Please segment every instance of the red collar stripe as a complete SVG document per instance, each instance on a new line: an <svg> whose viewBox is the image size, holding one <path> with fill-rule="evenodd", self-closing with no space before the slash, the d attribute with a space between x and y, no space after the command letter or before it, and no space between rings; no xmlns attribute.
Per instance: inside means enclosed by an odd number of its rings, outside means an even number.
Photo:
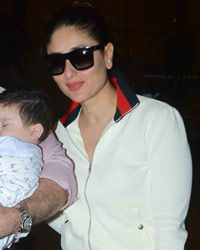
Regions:
<svg viewBox="0 0 200 250"><path fill-rule="evenodd" d="M117 107L119 111L121 114L122 115L127 113L132 107L122 91L119 86L116 78L114 78L116 77L112 78L112 81L114 85L117 89Z"/></svg>
<svg viewBox="0 0 200 250"><path fill-rule="evenodd" d="M75 102L71 102L68 110L66 114L60 118L61 123L63 124L67 123L65 122L68 121L69 116L75 112L72 111L75 111L79 105L79 103Z"/></svg>

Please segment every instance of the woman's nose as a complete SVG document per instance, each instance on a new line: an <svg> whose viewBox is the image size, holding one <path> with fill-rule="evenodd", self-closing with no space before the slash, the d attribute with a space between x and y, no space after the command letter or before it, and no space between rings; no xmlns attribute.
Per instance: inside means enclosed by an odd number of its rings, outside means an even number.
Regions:
<svg viewBox="0 0 200 250"><path fill-rule="evenodd" d="M66 60L65 64L65 68L64 72L65 76L69 79L73 78L77 73L76 69L75 69L69 60Z"/></svg>

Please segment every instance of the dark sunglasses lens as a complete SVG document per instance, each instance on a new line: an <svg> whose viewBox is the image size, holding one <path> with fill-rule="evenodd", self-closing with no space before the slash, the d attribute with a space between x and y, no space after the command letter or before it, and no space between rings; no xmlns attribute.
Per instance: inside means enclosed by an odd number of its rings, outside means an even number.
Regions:
<svg viewBox="0 0 200 250"><path fill-rule="evenodd" d="M62 56L58 55L49 55L51 56L47 56L46 64L48 71L51 75L58 75L63 73L64 72L65 64L65 60Z"/></svg>
<svg viewBox="0 0 200 250"><path fill-rule="evenodd" d="M93 66L93 51L88 49L80 49L75 51L71 54L70 61L74 67L78 70L84 70L89 68Z"/></svg>

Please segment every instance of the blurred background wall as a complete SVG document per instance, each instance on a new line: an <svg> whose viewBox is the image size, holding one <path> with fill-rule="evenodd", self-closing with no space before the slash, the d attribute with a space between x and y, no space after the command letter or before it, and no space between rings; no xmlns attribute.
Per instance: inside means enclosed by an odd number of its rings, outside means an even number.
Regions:
<svg viewBox="0 0 200 250"><path fill-rule="evenodd" d="M191 204L187 222L189 236L186 249L200 249L198 226L200 226L200 190L199 186L200 174L199 168L200 124L200 65L199 61L200 55L200 0L95 0L90 2L96 6L105 18L113 33L113 39L118 56L118 63L123 73L137 93L143 94L170 103L180 111L184 119L192 152L194 167L194 180ZM48 91L52 97L57 107L58 116L66 110L69 102L58 89L56 85L45 72L40 55L43 38L47 23L50 18L60 7L70 5L73 0L1 0L0 15L0 83L7 88L26 86L32 88L38 88ZM34 228L33 233L38 249L59 249L59 236L44 224L44 223Z"/></svg>

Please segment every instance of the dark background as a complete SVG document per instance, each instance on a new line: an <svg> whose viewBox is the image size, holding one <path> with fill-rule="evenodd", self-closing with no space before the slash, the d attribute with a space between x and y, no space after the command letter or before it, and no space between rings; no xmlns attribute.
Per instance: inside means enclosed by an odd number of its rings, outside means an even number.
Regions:
<svg viewBox="0 0 200 250"><path fill-rule="evenodd" d="M183 117L185 124L192 153L194 169L193 186L191 203L186 225L189 235L185 250L193 250L200 249L199 233L200 219L199 213L200 209L200 189L199 185L200 175L199 167L200 163L200 83L199 79L200 73L200 0L96 0L91 2L98 8L107 21L113 33L115 48L117 52L119 65L123 73L128 79L130 84L137 93L147 95L166 102L176 107ZM0 84L6 88L23 87L38 88L48 91L52 97L56 107L58 116L66 110L69 102L58 89L55 83L49 78L44 69L40 56L43 38L47 22L58 8L68 5L74 1L54 0L44 0L40 1L30 0L1 0L0 13ZM35 242L37 250L48 249L60 249L59 235L43 223L34 227L32 234L29 241L22 241L24 246L19 249L31 249L27 242Z"/></svg>

